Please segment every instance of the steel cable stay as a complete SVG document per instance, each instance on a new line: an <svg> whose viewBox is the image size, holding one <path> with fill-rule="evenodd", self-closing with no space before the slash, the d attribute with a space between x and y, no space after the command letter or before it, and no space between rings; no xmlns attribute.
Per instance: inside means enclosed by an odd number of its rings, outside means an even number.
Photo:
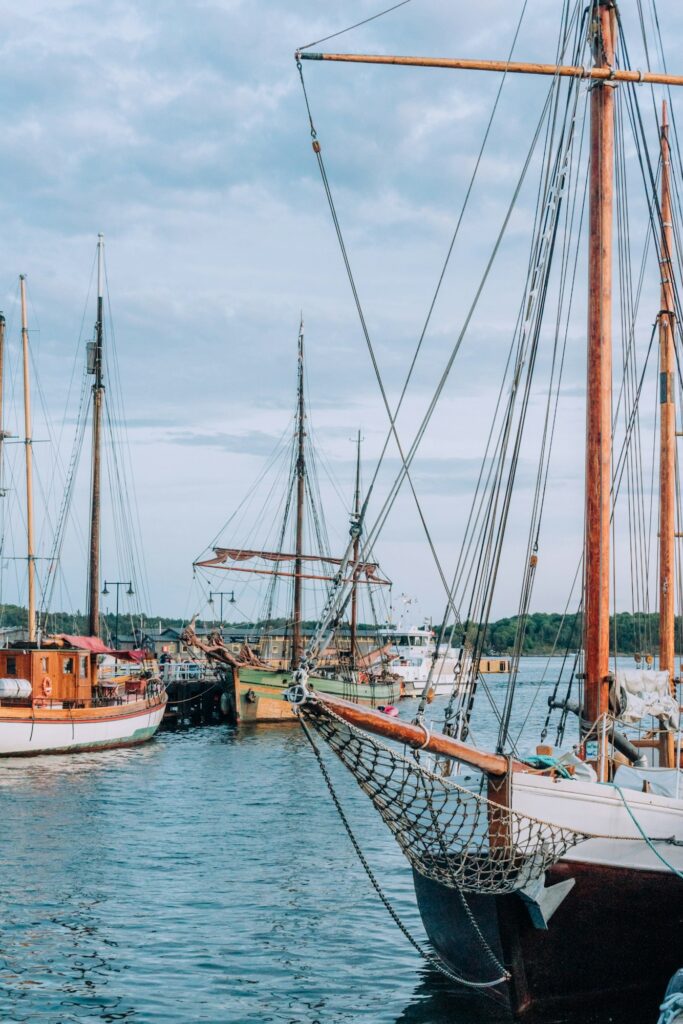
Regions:
<svg viewBox="0 0 683 1024"><path fill-rule="evenodd" d="M623 410L625 425L627 427L636 387L635 343L636 325L641 291L634 295L631 262L627 178L622 148L617 144L617 158L615 162L615 179L617 238L617 247L623 375L619 399L624 397ZM628 445L626 464L627 496L627 514L629 533L630 571L629 575L633 606L636 622L649 630L648 557L646 534L647 517L644 501L644 466L641 440L639 406L634 409L633 443ZM617 142L624 139L623 104L618 96L615 127ZM649 237L648 233L641 263L642 275L649 251ZM613 415L613 436L615 436L618 419L618 408ZM612 593L616 594L616 557L613 563L614 585ZM615 650L619 649L616 631L613 640ZM615 615L613 625L615 632L617 620Z"/></svg>
<svg viewBox="0 0 683 1024"><path fill-rule="evenodd" d="M85 436L89 407L90 388L85 372L82 381L81 393L71 454L67 470L63 496L54 533L52 549L49 558L49 584L44 593L43 602L40 607L40 618L44 618L52 605L64 541L67 521L71 513L76 477Z"/></svg>
<svg viewBox="0 0 683 1024"><path fill-rule="evenodd" d="M149 595L142 551L139 541L140 529L139 513L128 477L132 477L132 460L127 436L123 427L123 394L114 341L113 327L109 329L107 337L109 343L106 347L107 359L106 364L111 385L107 391L110 400L104 404L104 425L108 435L104 450L107 455L105 472L111 499L110 515L114 533L113 544L118 565L124 567L135 587L139 608L142 602L149 606ZM78 517L73 506L73 500L89 414L92 403L92 389L85 369L82 376L80 397L70 456L64 475L64 489L53 534L51 553L49 561L49 576L40 605L40 615L46 624L53 603L58 579L62 588L66 585L60 566L68 525L72 523L83 546L84 540ZM84 311L80 330L74 367L82 356L85 315ZM88 294L89 299L93 273L92 268ZM74 368L69 389L70 393L73 384ZM109 320L111 324L111 309L109 305ZM65 412L62 430L66 421Z"/></svg>
<svg viewBox="0 0 683 1024"><path fill-rule="evenodd" d="M313 41L298 48L299 52L309 49L313 46L321 44L372 22L412 2L412 0L401 0L391 6L345 28Z"/></svg>
<svg viewBox="0 0 683 1024"><path fill-rule="evenodd" d="M672 166L677 160L677 173L672 174L671 179L674 199L672 213L675 254L678 259L678 274L674 273L674 282L680 279L681 227L683 223L683 207L679 182L683 177L683 161L674 104L672 103L671 88L666 88L669 105L669 119L675 145L670 151ZM680 537L683 532L683 516L681 512L680 483L680 470L678 449L675 455L676 468L676 504L677 526L676 582L679 608L683 608L683 575L682 566L683 562ZM655 36L662 66L666 69L667 63L656 4L653 0L651 7L651 19L655 29ZM678 408L683 408L683 391L679 367L678 380ZM683 646L683 622L680 618L677 627L678 635L678 647ZM681 322L677 320L675 327L680 340ZM676 358L678 362L679 347L675 346ZM641 11L641 0L638 0L638 6ZM641 18L641 25L644 33L644 24ZM644 38L645 45L647 50L647 42ZM653 100L654 107L654 92L652 92Z"/></svg>
<svg viewBox="0 0 683 1024"><path fill-rule="evenodd" d="M633 434L641 395L646 376L656 331L656 323L653 328L630 414L613 474L611 501L611 521L614 519L615 508L627 462L627 454ZM557 633L553 651L557 645L563 624L567 616L573 593L582 570L582 560L580 558L568 598ZM562 705L561 722L559 728L563 729L562 721L566 721L567 710L577 666L575 665L568 679L566 693ZM575 614L575 624L567 641L567 647L563 661L564 666L569 655L572 637L582 613L582 601L580 601ZM555 702L563 673L562 667L558 675L552 697ZM549 727L551 714L548 714L541 739L545 739ZM538 691L530 705L524 724L527 721L538 695ZM560 743L562 734L558 731L556 746ZM518 744L521 737L522 729L520 729L517 739ZM555 709L550 706L550 712Z"/></svg>
<svg viewBox="0 0 683 1024"><path fill-rule="evenodd" d="M513 658L499 737L499 749L503 748L509 728L510 705L516 682L516 671L522 646L528 609L535 571L541 520L553 439L549 434L554 390L557 394L561 377L554 381L559 339L559 321L555 329L551 370L548 387L545 417L527 545L526 568L518 612L517 633L513 650ZM531 380L540 338L540 332L547 296L550 266L559 224L560 197L564 188L569 158L572 148L578 90L575 90L574 108L571 114L571 126L565 152L560 148L555 162L557 177L549 182L548 191L551 203L555 195L556 208L551 241L543 258L546 269L541 282L537 273L532 283L532 292L536 287L541 293L536 321L525 403L529 401ZM514 477L520 449L524 424L521 420L513 456L513 468L507 486L506 502L507 508L498 528L499 539L495 570L490 579L487 602L482 608L483 613L480 617L474 657L480 656L483 651L486 626L488 622L501 553ZM551 230L551 226L541 225L545 230L544 238ZM560 288L560 303L564 294Z"/></svg>
<svg viewBox="0 0 683 1024"><path fill-rule="evenodd" d="M629 113L633 126L634 134L642 142L638 147L639 164L646 189L650 186L656 193L656 176L646 147L644 125L637 97L630 95ZM670 287L676 321L677 332L680 337L681 306L677 282L679 275L674 270ZM674 245L680 253L680 202L678 199L672 210ZM664 235L661 210L657 201L654 212L649 213L653 236ZM679 388L682 380L679 346L675 345L674 351ZM675 267L676 252L665 252L663 258L669 259L671 267ZM679 196L675 173L674 176L674 195ZM651 516L653 511L654 495L651 488ZM680 152L677 147L680 167Z"/></svg>
<svg viewBox="0 0 683 1024"><path fill-rule="evenodd" d="M390 411L379 368L376 362L347 257L345 263L368 345L372 354L373 364L383 398L391 423L391 432L397 443L401 456L402 466L393 484L381 510L366 538L366 546L374 543L382 528L404 480L408 479L428 541L431 537L409 474L409 468L437 404L497 253L518 196L540 133L542 120L537 127L529 153L499 234L494 252L490 258L467 317L427 411L409 451L405 454L398 439L395 423ZM350 596L348 591L339 600L335 597L321 624L321 632L315 642L318 648L332 619L342 614ZM434 547L430 542L430 550L435 560L444 589L448 595L448 585ZM361 513L361 521L363 521L374 483L374 479L368 490ZM335 219L334 204L328 184L326 192ZM320 151L317 155L324 182L326 177ZM339 242L343 247L343 239L337 220L336 226ZM346 564L351 556L353 537L347 549ZM547 99L542 118L548 109ZM364 545L363 558L367 557ZM339 579L345 578L340 572Z"/></svg>
<svg viewBox="0 0 683 1024"><path fill-rule="evenodd" d="M125 406L125 393L121 378L115 331L115 323L111 306L106 259L103 265L108 314L105 353L106 366L114 387L110 389L112 407L108 413L112 451L115 460L118 490L123 524L130 550L131 576L135 574L138 610L144 605L151 606L146 560L137 495Z"/></svg>
<svg viewBox="0 0 683 1024"><path fill-rule="evenodd" d="M653 326L643 366L638 381L635 380L635 365L632 346L635 330L634 326L639 302L642 283L643 263L636 296L631 299L628 315L629 348L624 357L624 366L620 397L626 394L629 400L625 402L625 425L623 443L613 471L612 504L612 522L614 522L614 510L625 473L629 484L628 491L634 490L642 494L645 490L642 481L643 466L639 435L639 414L640 400L657 328L657 321ZM638 532L647 536L652 535L652 511L648 522L641 507L637 524ZM558 734L558 743L567 713L566 709L570 694L572 678L570 677ZM623 280L630 271L625 254L627 247L620 250L620 263ZM649 560L646 556L639 569L646 586L649 576ZM634 448L638 451L639 462L635 467L631 456ZM647 591L645 588L642 603L643 611L647 610ZM544 729L545 735L549 726L549 714ZM553 694L556 699L559 679ZM651 481L650 486L651 497L654 489ZM645 625L649 630L649 622L646 617ZM643 262L647 254L647 248L643 256ZM622 308L622 320L626 318ZM653 472L655 460L653 456L652 460Z"/></svg>
<svg viewBox="0 0 683 1024"><path fill-rule="evenodd" d="M476 175L492 125L506 75L504 71L503 73L500 86L495 99L494 105L475 164L473 174L470 179L463 204L456 225L437 284L436 288L429 307L426 320L417 343L416 350L411 362L407 376L400 395L394 415L390 419L391 426L379 457L377 465L369 490L371 490L377 477L381 464L392 436L395 431L395 423L412 376L419 352L423 343L427 328L434 310L439 293L444 280L445 274L470 196ZM299 70L303 87L312 134L317 135L313 122L303 79L302 70L299 64ZM524 12L523 10L518 23L509 57L510 58L516 42ZM545 107L539 120L538 129L540 133L546 113ZM456 345L461 341L469 323L468 319ZM358 310L364 332L366 332L362 311ZM530 159L537 140L535 135L529 155ZM551 101L553 87L551 86L548 97L547 104ZM506 225L504 223L498 242L502 238ZM319 163L323 160L320 153L318 153ZM369 339L366 334L366 343L369 344ZM474 310L473 307L470 311L470 318ZM332 196L328 194L328 202ZM347 274L351 268L347 267ZM320 173L325 173L323 168ZM515 195L513 202L517 200ZM453 610L457 615L457 609ZM477 296L474 305L476 306ZM521 179L519 185L521 186Z"/></svg>
<svg viewBox="0 0 683 1024"><path fill-rule="evenodd" d="M393 433L392 429L401 407L421 349L437 300L469 200L476 176L489 136L506 76L503 74L470 180L457 221L419 339L393 417L389 415L391 425L378 460L376 469L368 490L368 497L372 490ZM304 81L301 63L297 62L312 135L317 142L317 134L313 122L311 110ZM350 279L363 329L366 336L366 343L370 344L369 338L351 274ZM525 0L517 25L510 52L510 59L521 27L526 5ZM321 174L325 184L326 176L320 153L318 153ZM331 194L326 187L327 195L335 221L334 205ZM338 237L344 254L343 240L338 233ZM415 494L418 511L422 520L421 510ZM347 265L347 271L350 276L350 265ZM436 559L436 553L434 549L432 554Z"/></svg>
<svg viewBox="0 0 683 1024"><path fill-rule="evenodd" d="M553 392L558 395L559 380L555 380L555 361L557 357L557 343L559 338L564 296L563 277L561 276L560 292L555 335L555 342L551 374L550 378L545 421L544 436L537 478L537 485L532 514L531 527L529 538L529 549L536 547L536 541L532 538L537 531L534 525L539 509L539 498L547 481L547 473L549 465L549 460L545 460L545 470L543 457L548 438L548 431L550 423L550 413ZM549 262L545 254L541 257L537 256L537 267L531 264L528 291L541 293L535 331L537 338L542 319L547 289L547 274L544 281L540 280L543 263ZM558 167L561 178L565 179L571 170L567 163L566 156L563 152L563 146L558 144L559 158L555 158L555 172L546 176L546 186L552 204L552 196L560 192L565 183L560 187L557 182ZM487 622L486 605L476 613L471 605L467 619L473 618L477 626L477 635L473 644L475 651L472 660L476 665L477 658L481 652L483 642L482 637L485 627L480 624ZM463 707L471 706L476 681L473 676L466 693L460 701L460 707L457 714L453 715L453 703L456 692L452 694L446 714L446 722L457 719L461 723L466 722L462 715ZM547 239L548 235L552 235L554 247L554 239L559 221L558 216L554 217L555 224L549 228L546 215L546 222L539 221L538 234L543 239ZM574 121L576 113L577 92L572 109L571 93L567 100L567 108L570 113L570 122ZM565 230L563 266L568 258L570 244ZM539 200L539 208L547 211L548 200L540 195ZM570 219L573 224L576 209L576 196L575 194ZM552 150L548 155L548 167L552 167ZM529 601L530 589L527 584L525 602ZM525 295L522 308L529 303L529 298ZM520 629L523 633L523 617L520 617ZM552 418L553 432L556 415L556 409ZM488 590L482 587L483 593L491 593L490 584ZM521 437L522 422L517 435ZM503 531L498 529L499 541ZM502 730L506 732L506 727L502 725ZM573 143L569 140L570 148ZM559 366L563 365L562 359ZM480 571L477 575L482 576Z"/></svg>
<svg viewBox="0 0 683 1024"><path fill-rule="evenodd" d="M291 424L288 425L277 440L273 449L264 466L246 492L235 509L221 527L213 539L194 561L198 561L213 550L227 529L244 509L265 478L280 461L289 444L291 435Z"/></svg>
<svg viewBox="0 0 683 1024"><path fill-rule="evenodd" d="M550 439L551 446L555 433L559 408L560 386L563 374L579 257L579 247L585 213L588 181L586 177L580 204L578 204L578 183L584 137L582 133L579 151L575 162L576 180L573 195L572 209L566 211L567 224L565 228L565 239L559 276L560 280L560 294L557 306L557 316L555 328L556 338L560 332L565 289L569 279L569 295L566 308L560 363L555 388ZM552 650L553 654L557 648L562 629L567 615L581 567L580 562L571 587L563 615L559 624ZM571 276L569 270L571 263L571 249L566 236L571 236L578 206L578 224L574 232L576 239ZM539 691L538 689L519 731L514 745L519 744ZM547 488L550 466L549 456L545 465L543 485L543 501ZM568 646L558 673L556 687L563 675L569 651ZM540 529L540 516L533 548L538 548ZM530 531L527 558L528 562L532 555L531 532ZM517 658L521 657L522 647L520 642ZM577 612L574 622L574 630L578 619ZM573 633L573 629L568 641L570 644ZM523 633L519 637L523 642ZM550 668L547 662L546 671ZM509 733L509 722L507 728Z"/></svg>
<svg viewBox="0 0 683 1024"><path fill-rule="evenodd" d="M406 456L403 451L396 431L395 418L391 413L360 302L345 246L313 121L300 62L297 61L309 117L316 155L327 198L359 317L383 399L390 421L390 432L395 438L402 460L402 466L382 509L368 535L368 539L373 541L382 528L404 479L408 478L419 512L421 507L410 478L409 467L436 406L493 264L518 197L546 117L550 107L556 80L552 84L547 97L526 159L492 254L488 262L458 338L418 432ZM329 601L315 641L307 656L309 666L318 650L331 621L342 612L348 600L348 593ZM436 552L430 544L446 593L448 589ZM364 503L363 516L372 490L372 484ZM427 537L431 540L426 524L421 516ZM349 558L352 542L347 550Z"/></svg>

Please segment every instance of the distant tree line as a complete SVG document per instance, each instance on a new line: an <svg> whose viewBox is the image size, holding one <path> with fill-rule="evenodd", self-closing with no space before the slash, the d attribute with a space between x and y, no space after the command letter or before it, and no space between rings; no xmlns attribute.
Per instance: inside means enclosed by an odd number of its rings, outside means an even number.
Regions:
<svg viewBox="0 0 683 1024"><path fill-rule="evenodd" d="M580 645L582 629L581 615L573 614L564 617L559 613L536 612L527 616L522 652L528 655L556 653L577 649ZM634 614L621 612L610 618L610 644L613 654L616 627L616 647L619 654L655 653L659 640L659 619L657 614ZM485 637L484 649L486 653L511 654L514 649L518 620L517 615L489 623ZM83 635L88 633L88 618L82 613L57 612L49 615L43 627L46 632ZM0 604L0 623L1 627L20 628L26 626L27 612L24 607ZM141 623L139 617L134 617L135 626L152 630L168 628L180 629L186 624L184 619L158 616L144 616ZM285 631L288 627L288 619L274 618L267 621L230 623L224 625ZM115 632L115 614L109 613L102 616L105 635ZM130 617L121 613L119 617L119 632L122 636L130 631ZM683 617L676 618L676 636L683 638ZM469 640L474 641L478 628L476 624L469 624L467 630ZM460 644L463 630L456 627L453 632L453 643ZM215 619L197 621L198 627L210 627L217 624ZM317 624L311 619L302 625L313 627ZM361 624L362 628L372 629L369 624Z"/></svg>
<svg viewBox="0 0 683 1024"><path fill-rule="evenodd" d="M548 613L536 612L527 617L522 648L524 654L547 654L554 650L559 654L567 650L575 650L580 646L582 633L582 616L575 613L564 617L558 613ZM658 614L620 612L610 618L610 649L621 654L655 653L659 642L659 618ZM508 654L513 653L519 618L514 616L493 621L488 626L484 648L492 653ZM683 621L679 616L676 621L676 635L680 638ZM469 625L468 634L472 640L477 632L477 625Z"/></svg>

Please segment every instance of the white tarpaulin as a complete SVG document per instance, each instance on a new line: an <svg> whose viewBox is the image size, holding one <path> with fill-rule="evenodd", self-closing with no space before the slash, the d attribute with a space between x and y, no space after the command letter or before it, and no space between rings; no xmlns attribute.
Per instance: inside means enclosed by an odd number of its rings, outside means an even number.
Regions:
<svg viewBox="0 0 683 1024"><path fill-rule="evenodd" d="M614 777L614 784L619 787L631 789L642 792L646 782L649 793L674 798L678 798L683 792L683 772L674 768L645 768L620 765L617 770Z"/></svg>
<svg viewBox="0 0 683 1024"><path fill-rule="evenodd" d="M640 669L616 669L616 680L620 695L622 709L619 716L624 722L635 723L640 722L646 716L668 719L674 728L678 727L679 715L678 705L671 693L668 671L660 671Z"/></svg>

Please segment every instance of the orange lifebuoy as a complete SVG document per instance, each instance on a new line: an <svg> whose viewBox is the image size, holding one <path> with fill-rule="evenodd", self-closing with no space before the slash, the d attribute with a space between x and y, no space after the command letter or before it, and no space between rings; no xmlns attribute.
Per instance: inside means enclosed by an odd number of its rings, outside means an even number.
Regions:
<svg viewBox="0 0 683 1024"><path fill-rule="evenodd" d="M48 697L52 694L52 686L50 678L47 675L43 677L42 684L42 691L45 696Z"/></svg>

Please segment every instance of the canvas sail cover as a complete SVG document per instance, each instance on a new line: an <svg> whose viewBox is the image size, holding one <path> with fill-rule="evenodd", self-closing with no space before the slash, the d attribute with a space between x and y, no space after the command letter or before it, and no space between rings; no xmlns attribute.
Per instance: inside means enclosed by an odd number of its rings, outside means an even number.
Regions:
<svg viewBox="0 0 683 1024"><path fill-rule="evenodd" d="M276 552L250 549L214 547L215 557L195 563L203 567L222 566L231 561L241 562L259 559L277 563L296 561L298 557L302 562L311 563L322 563L328 565L341 566L343 559L325 555L304 555L298 556L294 553ZM372 562L360 562L357 567L357 575L364 575L368 581L380 583L387 582L378 576L379 564Z"/></svg>
<svg viewBox="0 0 683 1024"><path fill-rule="evenodd" d="M668 670L616 669L616 681L620 697L621 711L619 717L624 722L635 724L648 716L661 717L669 720L673 728L677 728L679 719L678 705L671 693L670 677Z"/></svg>

